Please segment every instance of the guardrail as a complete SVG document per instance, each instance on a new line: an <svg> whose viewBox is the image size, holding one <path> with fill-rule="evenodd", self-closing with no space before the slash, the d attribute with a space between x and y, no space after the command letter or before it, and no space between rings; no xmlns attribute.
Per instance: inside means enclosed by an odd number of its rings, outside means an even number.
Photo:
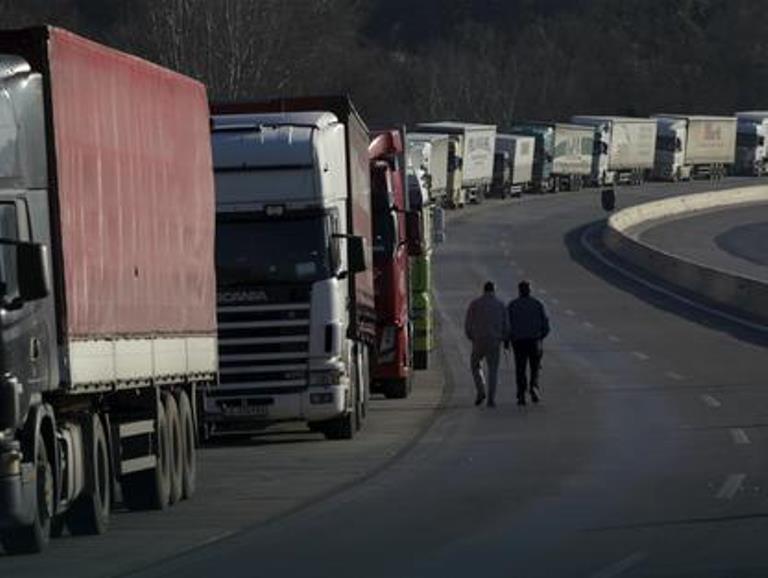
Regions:
<svg viewBox="0 0 768 578"><path fill-rule="evenodd" d="M756 203L768 203L768 186L757 186L674 197L644 204L622 210L610 217L603 234L603 242L616 255L658 278L699 295L717 304L768 324L768 283L763 280L726 271L676 255L668 251L641 241L639 237L639 230L656 221L672 219L697 212Z"/></svg>

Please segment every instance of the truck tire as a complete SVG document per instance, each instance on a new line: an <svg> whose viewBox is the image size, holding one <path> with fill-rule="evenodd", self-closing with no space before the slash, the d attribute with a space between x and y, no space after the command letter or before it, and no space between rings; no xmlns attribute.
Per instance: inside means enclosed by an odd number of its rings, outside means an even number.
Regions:
<svg viewBox="0 0 768 578"><path fill-rule="evenodd" d="M411 389L411 382L410 378L403 378L389 381L384 391L384 394L387 399L404 399L408 397Z"/></svg>
<svg viewBox="0 0 768 578"><path fill-rule="evenodd" d="M182 495L183 499L189 499L194 495L196 488L196 449L195 430L196 428L191 403L189 397L184 390L179 395L178 401L179 417L181 428L183 447Z"/></svg>
<svg viewBox="0 0 768 578"><path fill-rule="evenodd" d="M157 464L155 468L124 476L121 482L123 497L126 506L132 510L140 510L146 509L165 510L169 505L170 479L170 459L168 427L165 410L162 403L157 403L157 410L156 454Z"/></svg>
<svg viewBox="0 0 768 578"><path fill-rule="evenodd" d="M173 505L181 500L183 488L183 473L184 453L182 432L178 405L173 394L168 391L163 397L166 413L166 417L168 425L170 480L169 503Z"/></svg>
<svg viewBox="0 0 768 578"><path fill-rule="evenodd" d="M321 430L327 440L349 440L354 438L355 432L355 419L354 410L332 420L325 422L321 425Z"/></svg>
<svg viewBox="0 0 768 578"><path fill-rule="evenodd" d="M32 525L4 530L0 536L0 541L6 553L10 555L38 553L45 549L49 542L50 538L51 521L54 504L54 485L53 468L48 455L48 450L43 439L38 439L35 454L36 486L37 501L35 510L35 518Z"/></svg>
<svg viewBox="0 0 768 578"><path fill-rule="evenodd" d="M108 527L111 505L111 484L109 451L105 431L99 415L95 414L91 418L85 429L85 487L83 493L76 499L66 517L67 525L72 535L95 535L105 533Z"/></svg>

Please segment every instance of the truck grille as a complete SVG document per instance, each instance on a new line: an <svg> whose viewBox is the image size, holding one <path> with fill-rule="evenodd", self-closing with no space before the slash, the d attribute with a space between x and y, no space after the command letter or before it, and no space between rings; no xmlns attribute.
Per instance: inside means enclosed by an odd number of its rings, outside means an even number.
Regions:
<svg viewBox="0 0 768 578"><path fill-rule="evenodd" d="M307 381L310 328L310 298L308 291L294 291L281 295L282 299L270 299L266 302L238 302L230 296L225 296L225 304L220 304L217 310L219 342L219 361L221 394L232 388L242 389L246 386L262 392L275 391L285 388L306 387Z"/></svg>

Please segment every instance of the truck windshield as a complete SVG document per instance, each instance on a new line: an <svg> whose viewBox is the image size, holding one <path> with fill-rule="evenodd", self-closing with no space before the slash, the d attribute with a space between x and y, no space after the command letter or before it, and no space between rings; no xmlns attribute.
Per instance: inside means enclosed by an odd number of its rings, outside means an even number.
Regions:
<svg viewBox="0 0 768 578"><path fill-rule="evenodd" d="M331 277L331 241L328 218L322 215L303 218L253 219L249 220L217 218L216 245L216 261L218 284L223 287L250 284L313 282Z"/></svg>
<svg viewBox="0 0 768 578"><path fill-rule="evenodd" d="M372 196L373 206L373 226L374 238L373 249L375 253L391 257L395 252L398 232L397 227L397 221L391 207L391 199L383 172L373 172L372 177L372 188L374 192Z"/></svg>

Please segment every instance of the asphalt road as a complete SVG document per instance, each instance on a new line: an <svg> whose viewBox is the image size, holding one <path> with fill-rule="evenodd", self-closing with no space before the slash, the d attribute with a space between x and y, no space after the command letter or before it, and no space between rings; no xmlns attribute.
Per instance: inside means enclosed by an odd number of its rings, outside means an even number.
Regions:
<svg viewBox="0 0 768 578"><path fill-rule="evenodd" d="M663 576L728 577L768 575L768 557L763 536L768 530L768 472L765 458L768 441L767 334L744 329L658 293L609 267L596 244L602 218L597 191L526 198L518 202L491 202L451 215L448 240L435 259L445 383L440 395L434 378L432 395L412 408L380 405L367 438L358 444L286 443L209 450L204 456L205 477L203 496L175 514L115 516L116 532L90 540L63 539L49 554L30 561L0 560L1 575L92 575L185 576L292 576L439 577L465 576L601 578ZM554 332L545 347L542 406L516 407L511 367L504 361L497 409L475 408L461 326L466 306L489 277L507 300L521 277L529 279L549 310ZM707 184L618 189L618 206L706 188ZM284 492L293 497L293 508L278 504Z"/></svg>
<svg viewBox="0 0 768 578"><path fill-rule="evenodd" d="M749 276L768 282L768 202L741 207L707 212L683 218L663 222L644 231L641 235L642 240L652 245L661 247L685 258L731 272Z"/></svg>

